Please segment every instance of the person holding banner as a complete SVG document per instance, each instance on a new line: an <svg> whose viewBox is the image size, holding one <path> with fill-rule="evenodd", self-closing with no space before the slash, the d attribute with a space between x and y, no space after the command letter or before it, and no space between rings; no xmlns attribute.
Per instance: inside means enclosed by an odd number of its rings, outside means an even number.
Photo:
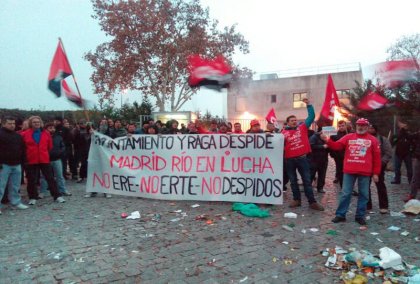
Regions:
<svg viewBox="0 0 420 284"><path fill-rule="evenodd" d="M263 132L268 133L279 133L279 129L275 127L274 123L270 122L267 122L266 130Z"/></svg>
<svg viewBox="0 0 420 284"><path fill-rule="evenodd" d="M234 129L233 133L236 134L242 134L244 133L241 128L241 124L239 122L235 122L237 123L234 123Z"/></svg>
<svg viewBox="0 0 420 284"><path fill-rule="evenodd" d="M307 156L311 151L308 135L308 129L313 122L315 117L315 112L313 107L310 103L309 99L305 98L303 101L307 106L308 116L303 124L298 125L296 116L292 115L286 118L287 125L281 132L284 136L285 145L284 147L285 163L288 177L289 177L293 194L293 202L288 206L292 208L301 206L301 196L297 180L297 170L300 174L303 182L304 192L308 200L311 209L322 211L324 211L324 207L319 204L315 199L311 181L310 164Z"/></svg>
<svg viewBox="0 0 420 284"><path fill-rule="evenodd" d="M255 119L250 122L250 129L246 132L249 133L263 133L265 132L261 129L260 122L257 120Z"/></svg>
<svg viewBox="0 0 420 284"><path fill-rule="evenodd" d="M366 118L361 118L356 121L356 133L347 134L336 142L329 138L325 135L321 135L321 139L327 142L328 147L336 151L345 149L344 164L343 187L340 196L339 204L336 212L336 216L332 221L333 223L346 222L346 214L350 205L353 188L357 179L359 193L355 221L361 225L366 225L365 215L369 198L369 185L372 176L375 183L379 181L379 175L381 171L381 155L379 142L375 137L368 133L369 122Z"/></svg>

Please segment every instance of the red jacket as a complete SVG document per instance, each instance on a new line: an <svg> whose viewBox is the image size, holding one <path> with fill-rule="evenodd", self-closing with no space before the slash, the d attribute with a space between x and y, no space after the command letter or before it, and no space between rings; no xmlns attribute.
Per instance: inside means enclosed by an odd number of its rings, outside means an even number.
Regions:
<svg viewBox="0 0 420 284"><path fill-rule="evenodd" d="M284 128L281 132L284 136L285 145L284 146L285 158L292 158L301 156L310 153L311 149L308 136L308 129L305 123L303 123L294 129L290 129Z"/></svg>
<svg viewBox="0 0 420 284"><path fill-rule="evenodd" d="M374 174L379 175L381 171L381 155L379 142L375 137L367 133L365 134L350 133L344 136L336 142L330 139L328 140L327 144L329 148L335 151L339 151L345 149L344 164L343 172L349 174L353 174L367 176L371 176Z"/></svg>
<svg viewBox="0 0 420 284"><path fill-rule="evenodd" d="M24 142L26 147L26 160L29 165L34 164L39 164L50 163L49 152L53 147L51 135L45 130L41 131L40 141L38 145L33 138L33 129L29 129L21 133Z"/></svg>

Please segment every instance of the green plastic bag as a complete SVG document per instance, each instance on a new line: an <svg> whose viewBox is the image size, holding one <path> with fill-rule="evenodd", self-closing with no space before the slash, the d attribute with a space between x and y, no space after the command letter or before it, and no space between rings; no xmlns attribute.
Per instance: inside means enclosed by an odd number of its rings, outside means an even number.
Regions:
<svg viewBox="0 0 420 284"><path fill-rule="evenodd" d="M269 217L271 216L268 210L264 210L259 208L256 204L249 203L247 204L239 203L235 203L231 206L233 211L238 211L243 215L244 215L248 217L257 217L262 218Z"/></svg>

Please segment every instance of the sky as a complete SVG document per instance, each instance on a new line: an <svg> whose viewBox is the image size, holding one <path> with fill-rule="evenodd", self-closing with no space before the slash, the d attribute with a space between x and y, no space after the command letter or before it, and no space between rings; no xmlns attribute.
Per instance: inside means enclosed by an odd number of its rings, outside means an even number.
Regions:
<svg viewBox="0 0 420 284"><path fill-rule="evenodd" d="M202 0L202 5L210 8L210 16L218 20L220 28L236 24L238 30L250 42L250 53L246 55L238 54L234 56L235 63L245 66L258 73L267 73L281 70L330 65L339 65L349 63L360 63L363 68L386 60L387 56L386 49L403 35L409 35L420 32L420 1L416 0L389 1L363 0L343 1L327 0ZM47 78L51 61L57 45L58 37L62 38L65 49L83 97L95 103L98 97L93 93L93 86L89 79L93 69L83 57L86 53L107 40L97 21L90 16L94 13L90 0L2 0L0 11L0 108L40 109L44 110L65 110L77 109L63 98L55 98L54 94L47 89ZM226 112L226 92L204 91L199 92L189 103L184 105L183 110L208 110L214 115L224 116ZM141 95L130 91L123 96L123 102L141 101ZM121 94L116 94L116 106L120 104Z"/></svg>

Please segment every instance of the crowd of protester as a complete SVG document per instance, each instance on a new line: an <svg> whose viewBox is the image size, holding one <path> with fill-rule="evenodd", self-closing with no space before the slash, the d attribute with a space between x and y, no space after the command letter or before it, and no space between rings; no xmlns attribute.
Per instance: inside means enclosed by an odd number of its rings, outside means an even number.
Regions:
<svg viewBox="0 0 420 284"><path fill-rule="evenodd" d="M262 129L259 120L251 120L249 127L238 122L234 123L212 120L207 127L199 121L190 121L185 125L175 120L170 120L165 123L151 119L144 121L141 126L131 122L125 123L120 119L103 119L94 124L82 119L73 126L68 120L58 117L44 124L40 116L32 116L16 127L16 119L12 117L4 117L1 122L0 137L0 197L3 203L9 203L13 208L22 209L29 208L21 200L20 186L25 183L29 201L27 205L35 205L38 199L46 198L48 191L56 202L62 203L66 201L62 196L72 196L71 192L67 189L65 180L72 179L79 183L83 183L87 177L89 151L91 135L95 130L114 139L131 135L180 134L205 134L283 133L285 139L283 189L287 190L286 184L290 183L293 197L290 208L298 207L302 204L298 181L300 175L305 195L311 209L321 211L325 210L316 200L313 188L320 194L325 193L325 180L328 167L329 155L333 158L335 165L335 178L334 183L338 183L342 189L339 199L339 203L333 223L346 221L346 216L352 195L358 195L358 200L355 220L361 224L366 224L365 218L366 210L372 210L372 205L370 185L373 179L377 189L380 213L389 213L389 203L385 181L385 172L393 157L395 176L392 184L401 184L401 164L405 164L410 187L408 195L403 201L415 200L420 183L420 133L408 131L407 124L399 123L399 131L391 140L378 134L378 128L365 119L358 119L355 131L349 122L342 121L338 122L336 135L329 137L323 134L321 125L316 132L310 129L314 122L315 112L308 99L304 99L307 106L308 116L304 122L299 123L294 115L288 116L282 129L277 129L273 123L267 123L266 130ZM365 141L356 149L353 141ZM97 193L87 193L85 197L93 197ZM352 189L357 180L359 190ZM363 161L353 162L355 156ZM393 156L392 146L396 148ZM109 194L104 195L108 198L113 197Z"/></svg>

